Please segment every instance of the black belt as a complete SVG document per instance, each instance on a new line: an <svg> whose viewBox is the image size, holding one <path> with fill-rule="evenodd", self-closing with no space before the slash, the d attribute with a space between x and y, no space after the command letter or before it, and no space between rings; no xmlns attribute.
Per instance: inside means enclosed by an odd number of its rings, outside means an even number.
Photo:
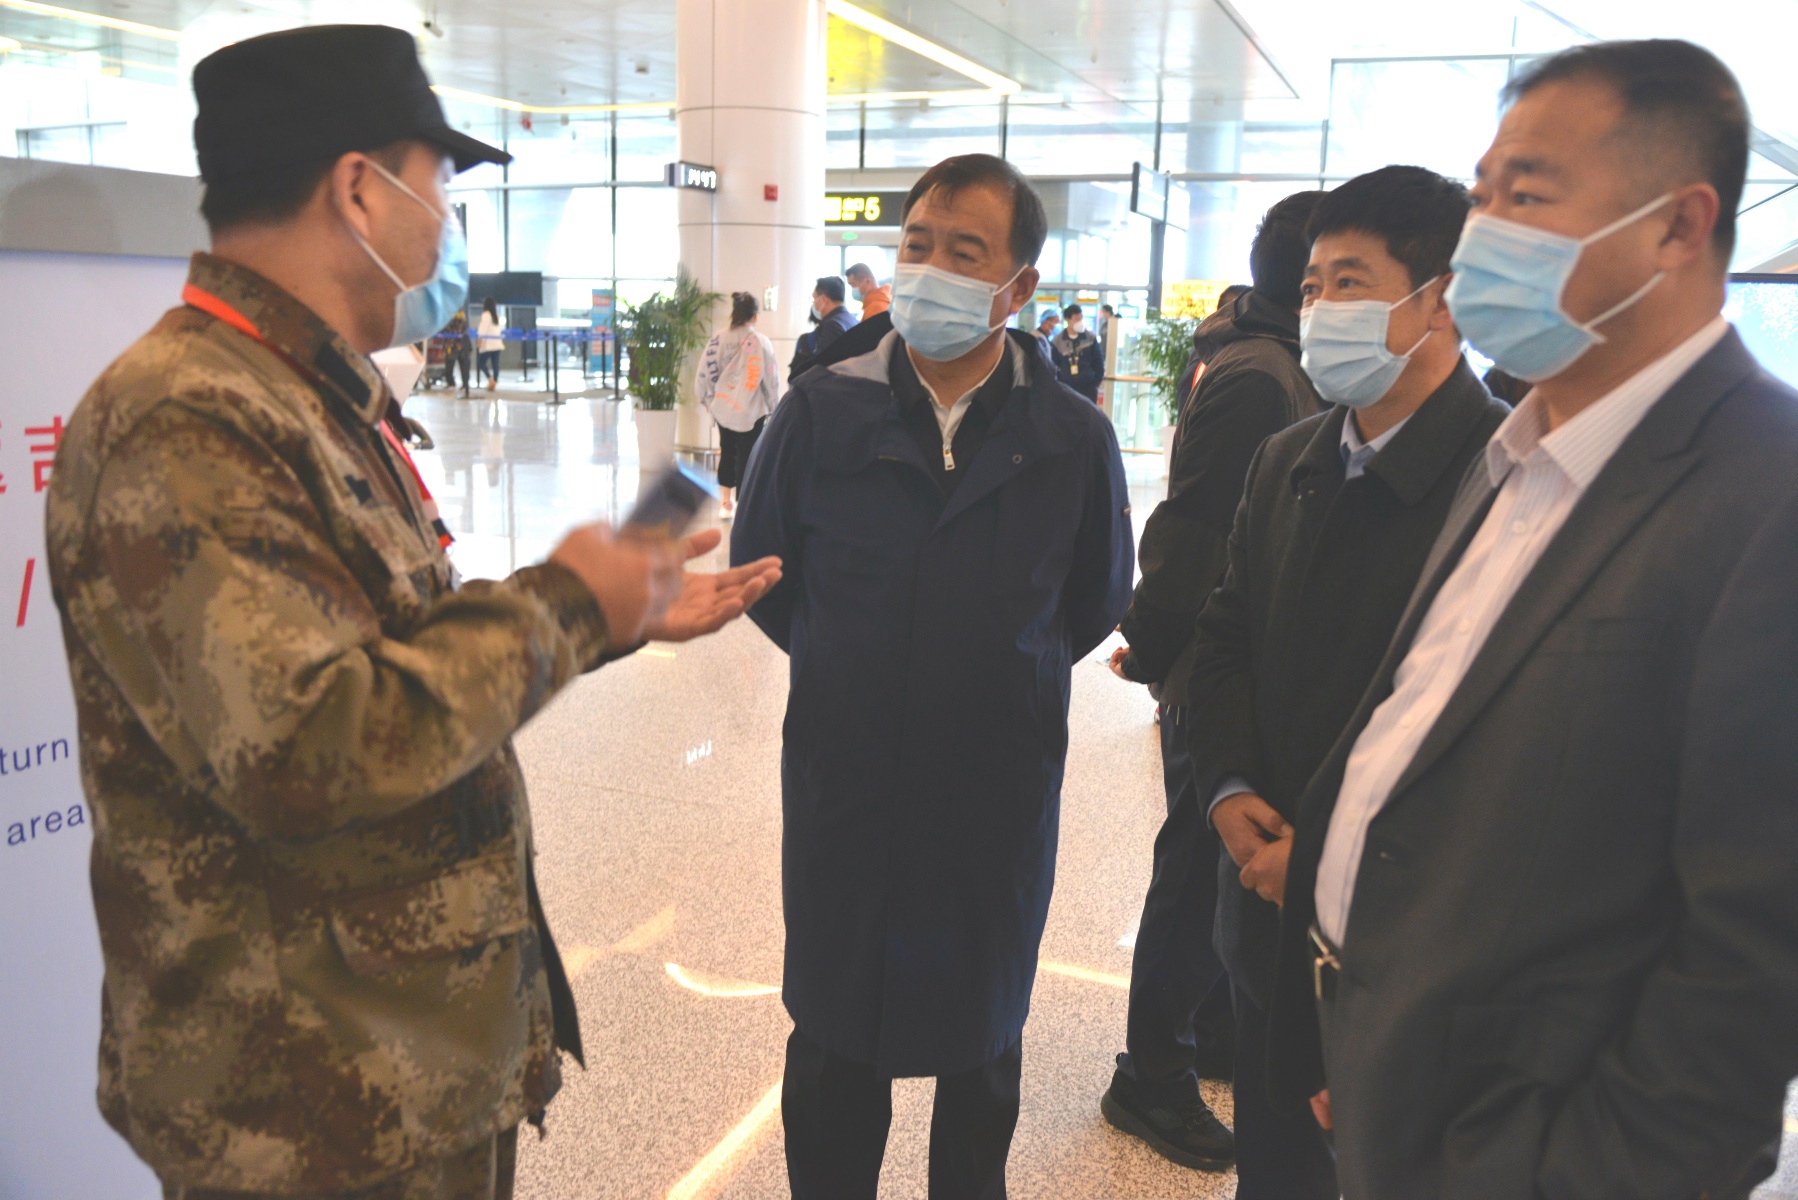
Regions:
<svg viewBox="0 0 1798 1200"><path fill-rule="evenodd" d="M1338 983L1342 968L1336 950L1314 922L1310 927L1309 932L1313 955L1314 992L1319 1001L1334 1001Z"/></svg>

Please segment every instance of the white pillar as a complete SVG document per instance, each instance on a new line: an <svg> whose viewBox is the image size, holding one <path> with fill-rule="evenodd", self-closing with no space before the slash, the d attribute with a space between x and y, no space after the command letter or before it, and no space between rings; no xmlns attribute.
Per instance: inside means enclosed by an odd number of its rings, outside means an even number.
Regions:
<svg viewBox="0 0 1798 1200"><path fill-rule="evenodd" d="M723 294L747 290L761 301L770 285L777 290L777 308L760 316L757 327L773 340L783 373L796 339L805 330L811 292L823 254L823 196L825 185L826 18L824 0L677 0L677 134L679 159L718 168L718 192L682 191L679 203L680 264L703 288ZM684 445L711 445L709 422L691 403L683 403L677 438ZM728 303L714 309L715 325L728 322Z"/></svg>

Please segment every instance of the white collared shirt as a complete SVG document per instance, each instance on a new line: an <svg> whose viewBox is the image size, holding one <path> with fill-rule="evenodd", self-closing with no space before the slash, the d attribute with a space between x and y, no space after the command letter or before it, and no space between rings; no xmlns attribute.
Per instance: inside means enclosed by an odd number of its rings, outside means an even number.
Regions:
<svg viewBox="0 0 1798 1200"><path fill-rule="evenodd" d="M1432 604L1395 675L1392 693L1375 711L1350 754L1317 871L1314 895L1317 926L1334 945L1342 946L1368 830L1456 690L1494 626L1585 490L1665 392L1726 334L1729 324L1721 316L1550 433L1545 408L1533 391L1501 425L1486 448L1486 468L1497 495L1483 523Z"/></svg>
<svg viewBox="0 0 1798 1200"><path fill-rule="evenodd" d="M1368 464L1398 433L1412 417L1408 416L1369 442L1363 440L1359 432L1354 412L1345 414L1340 442L1345 468L1344 482L1358 478L1364 474Z"/></svg>
<svg viewBox="0 0 1798 1200"><path fill-rule="evenodd" d="M916 367L916 358L912 360L913 370L931 400L931 409L943 437L943 457L946 470L955 470L955 464L952 453L953 441L976 395L1002 367L1010 365L1015 378L1023 376L1025 369L1019 360L1020 352L1008 337L1004 343L1004 351L995 362L989 373L951 405L944 405L935 390ZM908 346L906 352L911 353Z"/></svg>

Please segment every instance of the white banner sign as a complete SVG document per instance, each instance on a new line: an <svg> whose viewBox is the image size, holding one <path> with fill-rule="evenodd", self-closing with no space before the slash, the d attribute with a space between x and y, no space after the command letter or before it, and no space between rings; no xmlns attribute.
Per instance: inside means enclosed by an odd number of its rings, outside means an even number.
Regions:
<svg viewBox="0 0 1798 1200"><path fill-rule="evenodd" d="M57 444L79 398L105 366L178 301L187 263L177 260L0 251L0 294L10 298L0 328L0 605L0 1084L0 1200L149 1200L162 1194L152 1175L99 1116L94 1098L102 968L87 877L92 820L79 780L75 713L44 554L44 500Z"/></svg>

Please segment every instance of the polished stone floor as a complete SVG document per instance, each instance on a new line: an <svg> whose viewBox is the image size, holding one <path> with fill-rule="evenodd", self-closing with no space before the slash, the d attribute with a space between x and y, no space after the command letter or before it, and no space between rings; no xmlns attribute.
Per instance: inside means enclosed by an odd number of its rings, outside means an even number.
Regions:
<svg viewBox="0 0 1798 1200"><path fill-rule="evenodd" d="M778 759L786 686L785 657L744 621L709 639L679 647L655 646L582 679L521 733L518 744L532 794L541 888L579 998L588 1057L551 1110L547 1139L522 1139L519 1194L522 1200L758 1200L786 1196L777 1091L788 1024L777 993L781 970ZM1023 1111L1010 1163L1010 1194L1020 1200L1173 1200L1234 1195L1234 1178L1179 1169L1107 1126L1097 1108L1123 1035L1131 943L1163 806L1152 701L1103 667L1109 644L1076 667L1058 877L1024 1049ZM406 409L433 433L437 447L417 460L457 541L452 552L465 577L495 577L542 557L567 526L626 513L638 487L635 439L628 410L610 400L579 396L554 409L508 385L516 399L454 399L440 391L413 397ZM881 1197L923 1198L931 1083L900 1081ZM1158 457L1130 459L1137 514L1146 516L1163 489ZM1798 1170L1787 1169L1760 1194L1767 1200L1798 1200ZM1227 1089L1208 1092L1228 1121Z"/></svg>

